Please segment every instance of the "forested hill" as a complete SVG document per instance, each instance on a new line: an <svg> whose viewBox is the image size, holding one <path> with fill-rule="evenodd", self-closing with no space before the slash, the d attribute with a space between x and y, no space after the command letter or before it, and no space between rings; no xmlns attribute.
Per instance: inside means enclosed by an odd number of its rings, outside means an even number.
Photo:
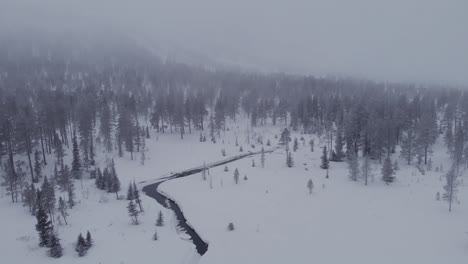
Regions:
<svg viewBox="0 0 468 264"><path fill-rule="evenodd" d="M462 149L468 134L468 91L454 88L438 87L424 87L412 84L386 83L354 79L274 74L266 74L211 70L201 67L159 60L154 54L127 40L116 36L103 41L88 42L88 38L66 36L57 41L34 37L3 39L0 44L0 153L3 169L13 179L17 178L16 163L18 155L28 156L30 162L23 165L33 181L37 181L31 160L34 153L42 153L44 163L48 162L44 153L56 153L59 161L62 147L70 147L73 134L78 135L85 166L92 166L94 158L94 144L102 144L109 151L136 153L140 149L141 137L151 129L183 135L194 131L213 140L225 127L226 120L240 114L248 115L253 126L272 124L290 127L294 130L327 136L333 160L340 160L353 152L379 159L396 152L396 145L402 146L401 154L407 162L428 162L428 154L438 135L443 134L449 151L458 163L468 156L468 149Z"/></svg>

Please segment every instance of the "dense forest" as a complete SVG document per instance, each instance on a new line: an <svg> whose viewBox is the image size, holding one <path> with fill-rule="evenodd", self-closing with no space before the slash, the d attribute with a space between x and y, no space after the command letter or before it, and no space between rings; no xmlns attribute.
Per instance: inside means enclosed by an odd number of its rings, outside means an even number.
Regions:
<svg viewBox="0 0 468 264"><path fill-rule="evenodd" d="M41 165L50 162L63 169L64 148L72 148L75 143L82 158L83 168L94 166L96 144L109 152L116 151L120 156L129 155L134 158L135 152L140 152L145 139L153 129L161 133L179 133L182 140L185 133L200 133L200 139L207 138L214 143L226 126L227 120L235 121L239 116L248 117L252 126L279 125L303 133L313 133L326 137L331 161L340 161L351 155L362 155L381 162L389 155L400 155L409 163L426 164L438 135L442 134L449 152L458 166L468 158L468 148L464 147L468 137L468 90L410 84L379 82L348 78L322 77L245 72L232 70L220 70L162 60L146 49L134 43L118 39L111 39L104 42L88 42L71 37L61 41L47 41L33 38L2 41L0 49L0 159L6 185L13 192L29 182L38 182L41 176ZM46 160L46 154L55 154L56 160ZM28 157L23 163L20 157ZM77 173L75 178L79 179L82 175Z"/></svg>

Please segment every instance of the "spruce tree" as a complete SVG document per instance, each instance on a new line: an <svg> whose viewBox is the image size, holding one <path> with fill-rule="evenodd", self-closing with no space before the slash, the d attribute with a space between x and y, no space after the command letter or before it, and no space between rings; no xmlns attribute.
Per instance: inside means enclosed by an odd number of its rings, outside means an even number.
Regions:
<svg viewBox="0 0 468 264"><path fill-rule="evenodd" d="M127 194L127 200L133 200L134 198L133 184L131 182L128 187Z"/></svg>
<svg viewBox="0 0 468 264"><path fill-rule="evenodd" d="M159 210L158 216L156 222L156 226L160 226L158 227L164 226L164 217L161 210L160 212Z"/></svg>
<svg viewBox="0 0 468 264"><path fill-rule="evenodd" d="M38 202L42 203L43 207L49 214L51 219L53 219L53 215L55 210L56 197L55 196L55 189L53 185L49 182L47 176L45 176L44 179L43 183L41 187L41 192L42 200Z"/></svg>
<svg viewBox="0 0 468 264"><path fill-rule="evenodd" d="M291 152L288 152L287 155L287 159L286 161L287 167L292 168L294 166L294 162Z"/></svg>
<svg viewBox="0 0 468 264"><path fill-rule="evenodd" d="M323 152L321 158L321 166L319 166L323 169L327 169L329 168L329 164L327 148L325 145L323 148Z"/></svg>
<svg viewBox="0 0 468 264"><path fill-rule="evenodd" d="M384 162L381 172L382 176L382 180L387 184L388 184L394 181L395 178L392 163L389 157L387 157Z"/></svg>
<svg viewBox="0 0 468 264"><path fill-rule="evenodd" d="M69 182L67 189L68 197L68 201L67 201L70 208L74 208L73 207L75 204L75 190L74 183L73 179L70 179Z"/></svg>
<svg viewBox="0 0 468 264"><path fill-rule="evenodd" d="M77 241L75 245L75 251L79 254L77 255L81 257L83 256L87 253L87 249L86 242L81 233L80 233L77 239Z"/></svg>
<svg viewBox="0 0 468 264"><path fill-rule="evenodd" d="M34 160L34 171L35 177L34 182L37 183L42 176L42 165L39 151L37 150L35 151Z"/></svg>
<svg viewBox="0 0 468 264"><path fill-rule="evenodd" d="M59 199L58 210L64 220L64 221L67 226L67 218L68 214L67 210L67 206L65 202L62 198L63 197L59 197Z"/></svg>
<svg viewBox="0 0 468 264"><path fill-rule="evenodd" d="M289 143L290 139L291 141L290 135L290 131L286 128L284 128L281 134L281 136L279 142L281 145L285 145L285 144Z"/></svg>
<svg viewBox="0 0 468 264"><path fill-rule="evenodd" d="M85 244L86 246L86 248L87 250L92 247L94 242L89 231L87 231Z"/></svg>
<svg viewBox="0 0 468 264"><path fill-rule="evenodd" d="M81 179L82 175L81 168L81 163L79 150L77 140L76 135L74 135L73 140L73 149L72 151L73 155L72 168L71 172L74 178L77 179Z"/></svg>
<svg viewBox="0 0 468 264"><path fill-rule="evenodd" d="M128 206L127 205L128 213L131 219L133 224L137 225L139 224L138 219L139 212L136 208L135 204L134 204L133 200L130 200Z"/></svg>
<svg viewBox="0 0 468 264"><path fill-rule="evenodd" d="M136 185L135 180L133 183L133 190L134 194L133 194L135 201L138 205L141 213L142 212L144 211L142 206L142 202L139 194L139 191Z"/></svg>
<svg viewBox="0 0 468 264"><path fill-rule="evenodd" d="M49 240L50 248L48 253L50 257L56 258L60 258L63 254L63 248L60 243L60 240L55 232L52 231L50 237L50 242Z"/></svg>
<svg viewBox="0 0 468 264"><path fill-rule="evenodd" d="M360 173L359 167L359 163L357 158L353 151L348 160L349 176L349 178L353 181L357 181L358 178Z"/></svg>
<svg viewBox="0 0 468 264"><path fill-rule="evenodd" d="M443 187L444 191L445 191L442 196L444 200L449 202L449 212L451 212L452 208L452 203L455 198L456 200L456 195L459 183L457 179L456 167L455 163L448 171L445 176L446 180L446 184Z"/></svg>
<svg viewBox="0 0 468 264"><path fill-rule="evenodd" d="M39 191L38 190L36 199L37 203L37 208L36 217L37 221L36 228L39 234L39 245L40 247L49 246L50 236L52 229L51 223L48 219L48 215L43 205L40 201L42 201L43 200L41 191Z"/></svg>
<svg viewBox="0 0 468 264"><path fill-rule="evenodd" d="M342 161L342 160L345 156L343 149L344 144L343 143L343 138L342 134L341 129L338 129L336 136L335 143L335 151L334 149L335 156L334 161Z"/></svg>

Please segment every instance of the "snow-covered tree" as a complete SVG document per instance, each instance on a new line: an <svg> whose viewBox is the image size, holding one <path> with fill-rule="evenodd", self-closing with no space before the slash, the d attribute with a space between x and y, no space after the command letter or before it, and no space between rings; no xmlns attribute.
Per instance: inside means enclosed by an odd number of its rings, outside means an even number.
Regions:
<svg viewBox="0 0 468 264"><path fill-rule="evenodd" d="M87 249L86 242L81 233L80 233L77 239L77 241L75 245L75 251L79 254L77 255L81 257L87 254Z"/></svg>
<svg viewBox="0 0 468 264"><path fill-rule="evenodd" d="M351 153L348 160L349 178L353 181L357 181L358 178L360 174L360 171L358 159L354 152L351 152Z"/></svg>
<svg viewBox="0 0 468 264"><path fill-rule="evenodd" d="M65 202L62 198L63 197L59 197L58 210L64 221L67 226L67 216L68 218L67 206Z"/></svg>
<svg viewBox="0 0 468 264"><path fill-rule="evenodd" d="M323 148L323 150L321 158L321 166L319 166L323 169L327 169L329 168L329 164L327 148L325 145Z"/></svg>
<svg viewBox="0 0 468 264"><path fill-rule="evenodd" d="M384 162L381 172L382 176L382 180L387 184L388 184L394 181L395 178L394 173L395 175L390 157L387 157Z"/></svg>
<svg viewBox="0 0 468 264"><path fill-rule="evenodd" d="M82 175L81 166L81 162L79 150L77 140L76 135L74 135L73 140L73 147L72 154L73 152L72 168L71 172L74 178L77 179L81 179Z"/></svg>
<svg viewBox="0 0 468 264"><path fill-rule="evenodd" d="M50 241L50 237L52 230L52 225L48 218L48 215L45 208L44 207L43 203L39 202L43 200L41 191L38 191L37 194L36 201L38 201L37 204L36 221L37 219L36 230L38 231L39 235L39 246L41 247L48 246Z"/></svg>
<svg viewBox="0 0 468 264"><path fill-rule="evenodd" d="M37 150L35 151L34 160L34 171L35 177L34 182L37 183L42 176L42 165L39 151Z"/></svg>
<svg viewBox="0 0 468 264"><path fill-rule="evenodd" d="M158 216L156 222L156 226L160 226L158 227L164 226L164 217L162 211L159 211Z"/></svg>
<svg viewBox="0 0 468 264"><path fill-rule="evenodd" d="M49 247L50 247L49 251L48 252L49 256L55 258L60 258L63 254L63 248L60 243L60 240L55 232L52 231L50 235Z"/></svg>
<svg viewBox="0 0 468 264"><path fill-rule="evenodd" d="M456 166L457 165L453 165L450 170L449 169L445 176L446 180L446 184L443 187L445 192L443 193L442 197L444 200L449 202L449 212L451 212L452 208L452 203L455 198L456 200L456 195L458 188L459 183L457 179Z"/></svg>
<svg viewBox="0 0 468 264"><path fill-rule="evenodd" d="M128 206L127 205L128 213L131 219L133 224L138 225L139 223L138 219L139 213L139 212L136 208L135 204L134 204L133 200L130 200Z"/></svg>

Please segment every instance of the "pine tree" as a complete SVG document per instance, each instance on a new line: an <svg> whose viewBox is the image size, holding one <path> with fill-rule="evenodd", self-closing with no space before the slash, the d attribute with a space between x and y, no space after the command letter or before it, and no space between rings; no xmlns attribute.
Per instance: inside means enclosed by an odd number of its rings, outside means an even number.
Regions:
<svg viewBox="0 0 468 264"><path fill-rule="evenodd" d="M389 157L388 156L385 160L381 170L382 176L382 180L387 184L388 184L394 181L395 178L392 163Z"/></svg>
<svg viewBox="0 0 468 264"><path fill-rule="evenodd" d="M314 139L311 139L309 142L310 148L312 153L313 151L314 153Z"/></svg>
<svg viewBox="0 0 468 264"><path fill-rule="evenodd" d="M417 154L416 147L416 138L414 133L410 130L407 134L403 135L401 142L401 156L406 160L408 165L412 163L411 162Z"/></svg>
<svg viewBox="0 0 468 264"><path fill-rule="evenodd" d="M89 231L87 231L85 244L86 246L86 248L87 250L93 246L94 242Z"/></svg>
<svg viewBox="0 0 468 264"><path fill-rule="evenodd" d="M348 160L349 176L352 181L357 181L358 178L360 174L359 165L358 159L354 153L355 152L351 152L351 153Z"/></svg>
<svg viewBox="0 0 468 264"><path fill-rule="evenodd" d="M158 216L156 222L156 226L160 226L158 227L164 226L164 217L161 210L160 212L159 210Z"/></svg>
<svg viewBox="0 0 468 264"><path fill-rule="evenodd" d="M239 178L239 172L237 168L236 168L234 172L234 180L235 184L238 184Z"/></svg>
<svg viewBox="0 0 468 264"><path fill-rule="evenodd" d="M441 196L444 200L449 202L449 212L451 212L452 208L452 203L455 198L456 200L456 195L459 183L457 179L456 167L455 163L451 168L446 174L445 176L446 180L446 183L443 188L444 188L445 193Z"/></svg>
<svg viewBox="0 0 468 264"><path fill-rule="evenodd" d="M48 253L50 257L56 258L60 258L63 254L63 248L60 243L60 240L55 232L52 231L50 235L50 239L49 244L50 244L50 248Z"/></svg>
<svg viewBox="0 0 468 264"><path fill-rule="evenodd" d="M43 205L40 201L42 201L43 200L41 191L39 191L38 190L36 199L37 203L37 208L36 217L37 221L36 228L39 234L39 245L40 247L49 246L50 236L52 229L51 223L48 219L48 215Z"/></svg>
<svg viewBox="0 0 468 264"><path fill-rule="evenodd" d="M114 160L112 160L110 168L110 174L109 179L110 179L108 192L112 192L116 194L116 198L118 199L118 193L121 189L121 184L116 172Z"/></svg>
<svg viewBox="0 0 468 264"><path fill-rule="evenodd" d="M128 187L127 194L127 200L133 200L134 198L133 184L131 182Z"/></svg>
<svg viewBox="0 0 468 264"><path fill-rule="evenodd" d="M34 160L34 171L35 177L34 182L37 183L42 176L42 165L39 151L37 150L35 151Z"/></svg>
<svg viewBox="0 0 468 264"><path fill-rule="evenodd" d="M57 160L57 161L60 166L63 166L63 159L66 154L65 155L65 150L64 150L62 141L59 138L57 134L55 134L54 139L55 144L55 148L54 150Z"/></svg>
<svg viewBox="0 0 468 264"><path fill-rule="evenodd" d="M362 164L361 169L362 177L363 175L365 185L368 185L368 179L371 178L373 179L374 176L373 175L370 158L369 159L369 155L366 155Z"/></svg>
<svg viewBox="0 0 468 264"><path fill-rule="evenodd" d="M74 178L77 179L81 179L82 176L81 167L80 155L77 140L76 135L74 135L73 140L73 151L72 149L73 155L72 168L71 172Z"/></svg>
<svg viewBox="0 0 468 264"><path fill-rule="evenodd" d="M105 189L105 184L104 180L103 175L100 168L97 168L97 174L96 172L97 176L96 174L95 184L98 189L103 190Z"/></svg>
<svg viewBox="0 0 468 264"><path fill-rule="evenodd" d="M329 164L327 148L325 145L323 148L323 152L321 158L321 166L319 166L323 169L327 169L329 168Z"/></svg>
<svg viewBox="0 0 468 264"><path fill-rule="evenodd" d="M38 201L42 203L44 209L49 213L50 217L50 219L53 219L53 214L55 210L56 197L55 196L55 189L53 185L49 182L47 176L45 176L44 179L43 183L41 187L41 191L42 201Z"/></svg>
<svg viewBox="0 0 468 264"><path fill-rule="evenodd" d="M135 203L134 205L133 200L130 200L128 206L127 205L128 213L131 219L133 224L137 225L139 224L138 219L139 212L136 208Z"/></svg>
<svg viewBox="0 0 468 264"><path fill-rule="evenodd" d="M68 214L67 210L67 206L65 202L62 198L63 197L59 197L59 201L58 210L64 220L64 221L67 226L67 218Z"/></svg>
<svg viewBox="0 0 468 264"><path fill-rule="evenodd" d="M290 142L288 141L291 141L290 135L290 131L286 128L284 128L281 134L281 136L279 142L281 145L285 145L286 144Z"/></svg>
<svg viewBox="0 0 468 264"><path fill-rule="evenodd" d="M156 229L155 231L152 238L153 238L154 241L157 241L158 240L158 236L157 231Z"/></svg>
<svg viewBox="0 0 468 264"><path fill-rule="evenodd" d="M80 257L84 256L87 252L86 242L81 233L80 233L77 239L77 241L75 245L75 251L77 252Z"/></svg>
<svg viewBox="0 0 468 264"><path fill-rule="evenodd" d="M75 190L74 183L73 179L70 179L67 189L68 197L68 201L67 201L70 208L74 208L73 207L75 204Z"/></svg>
<svg viewBox="0 0 468 264"><path fill-rule="evenodd" d="M294 166L294 162L291 152L288 152L287 156L287 160L286 161L287 167L291 168L292 167Z"/></svg>
<svg viewBox="0 0 468 264"><path fill-rule="evenodd" d="M296 137L294 140L293 147L293 151L296 152L298 148L298 141Z"/></svg>
<svg viewBox="0 0 468 264"><path fill-rule="evenodd" d="M312 192L314 185L312 179L308 179L310 180L307 182L307 187L309 190L309 194L312 194Z"/></svg>
<svg viewBox="0 0 468 264"><path fill-rule="evenodd" d="M23 199L24 206L28 206L29 210L32 215L35 215L36 211L36 207L35 209L36 203L36 191L33 183L29 184L31 185L26 185L26 188L24 192L24 201Z"/></svg>
<svg viewBox="0 0 468 264"><path fill-rule="evenodd" d="M341 129L338 129L336 136L335 143L335 151L334 149L335 156L334 161L342 161L342 160L345 156L345 154L343 150L344 144L342 143L344 143L342 134Z"/></svg>
<svg viewBox="0 0 468 264"><path fill-rule="evenodd" d="M255 165L255 161L256 160L252 159L252 167L253 167L257 166Z"/></svg>
<svg viewBox="0 0 468 264"><path fill-rule="evenodd" d="M142 202L140 198L139 191L136 185L135 180L133 183L133 188L132 188L134 193L133 196L135 200L135 201L139 206L140 212L143 212L144 211L142 206Z"/></svg>

